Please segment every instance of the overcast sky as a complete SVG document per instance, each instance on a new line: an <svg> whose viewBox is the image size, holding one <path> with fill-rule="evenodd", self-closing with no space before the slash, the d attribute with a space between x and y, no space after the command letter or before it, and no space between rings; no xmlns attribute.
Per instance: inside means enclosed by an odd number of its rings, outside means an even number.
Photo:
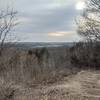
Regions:
<svg viewBox="0 0 100 100"><path fill-rule="evenodd" d="M79 14L80 12L81 11L76 9L76 4L81 0L0 0L0 6L3 8L7 6L7 5L11 5L17 12L18 10L18 14L17 16L20 23L16 28L14 34L18 40L18 41L31 42L64 42L77 41L81 38L79 38L76 33L75 19Z"/></svg>

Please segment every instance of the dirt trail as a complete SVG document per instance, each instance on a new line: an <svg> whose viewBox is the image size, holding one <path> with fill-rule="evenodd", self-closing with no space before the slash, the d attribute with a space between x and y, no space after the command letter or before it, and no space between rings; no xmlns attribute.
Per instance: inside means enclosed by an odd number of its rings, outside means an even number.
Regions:
<svg viewBox="0 0 100 100"><path fill-rule="evenodd" d="M16 93L14 99L17 100L100 100L100 73L98 72L80 71L82 72L80 72L76 75L75 75L72 77L71 78L65 77L64 80L55 84L43 86L40 86L36 88L21 89L21 87Z"/></svg>

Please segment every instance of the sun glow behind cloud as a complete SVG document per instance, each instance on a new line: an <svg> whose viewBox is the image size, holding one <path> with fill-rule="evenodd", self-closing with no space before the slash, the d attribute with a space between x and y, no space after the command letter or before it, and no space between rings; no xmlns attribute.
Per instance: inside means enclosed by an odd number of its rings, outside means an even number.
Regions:
<svg viewBox="0 0 100 100"><path fill-rule="evenodd" d="M78 10L82 10L86 7L85 3L86 2L81 0L77 2L76 5L76 9Z"/></svg>
<svg viewBox="0 0 100 100"><path fill-rule="evenodd" d="M52 32L47 34L49 35L47 36L56 37L63 37L68 35L72 35L74 33L72 32Z"/></svg>

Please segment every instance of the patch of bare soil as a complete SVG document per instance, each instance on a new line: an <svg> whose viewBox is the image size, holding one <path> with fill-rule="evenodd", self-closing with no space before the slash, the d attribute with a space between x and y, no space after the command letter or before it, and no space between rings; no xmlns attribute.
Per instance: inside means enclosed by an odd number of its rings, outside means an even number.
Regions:
<svg viewBox="0 0 100 100"><path fill-rule="evenodd" d="M73 75L72 77L68 76L70 77L64 77L64 79L63 80L58 82L51 85L41 85L37 87L31 88L23 88L19 87L16 91L14 96L14 100L100 100L100 74L99 72L87 71L82 71L77 74L78 75Z"/></svg>

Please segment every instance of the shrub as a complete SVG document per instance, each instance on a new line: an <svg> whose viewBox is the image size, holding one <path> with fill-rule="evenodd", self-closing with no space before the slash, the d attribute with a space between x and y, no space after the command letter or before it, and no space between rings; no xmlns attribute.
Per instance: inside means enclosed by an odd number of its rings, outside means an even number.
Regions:
<svg viewBox="0 0 100 100"><path fill-rule="evenodd" d="M100 43L98 42L91 42L85 43L79 42L81 43L76 43L76 45L71 48L70 47L70 52L71 56L70 54L71 62L74 66L83 67L87 67L85 68L90 67L88 68L92 67L90 68L95 68L99 69L100 67L100 61L99 63L100 59L100 52L99 54L100 48Z"/></svg>
<svg viewBox="0 0 100 100"><path fill-rule="evenodd" d="M10 82L7 82L0 80L0 100L13 100L14 95L15 91L15 89L13 87L13 83L12 82L8 83Z"/></svg>

